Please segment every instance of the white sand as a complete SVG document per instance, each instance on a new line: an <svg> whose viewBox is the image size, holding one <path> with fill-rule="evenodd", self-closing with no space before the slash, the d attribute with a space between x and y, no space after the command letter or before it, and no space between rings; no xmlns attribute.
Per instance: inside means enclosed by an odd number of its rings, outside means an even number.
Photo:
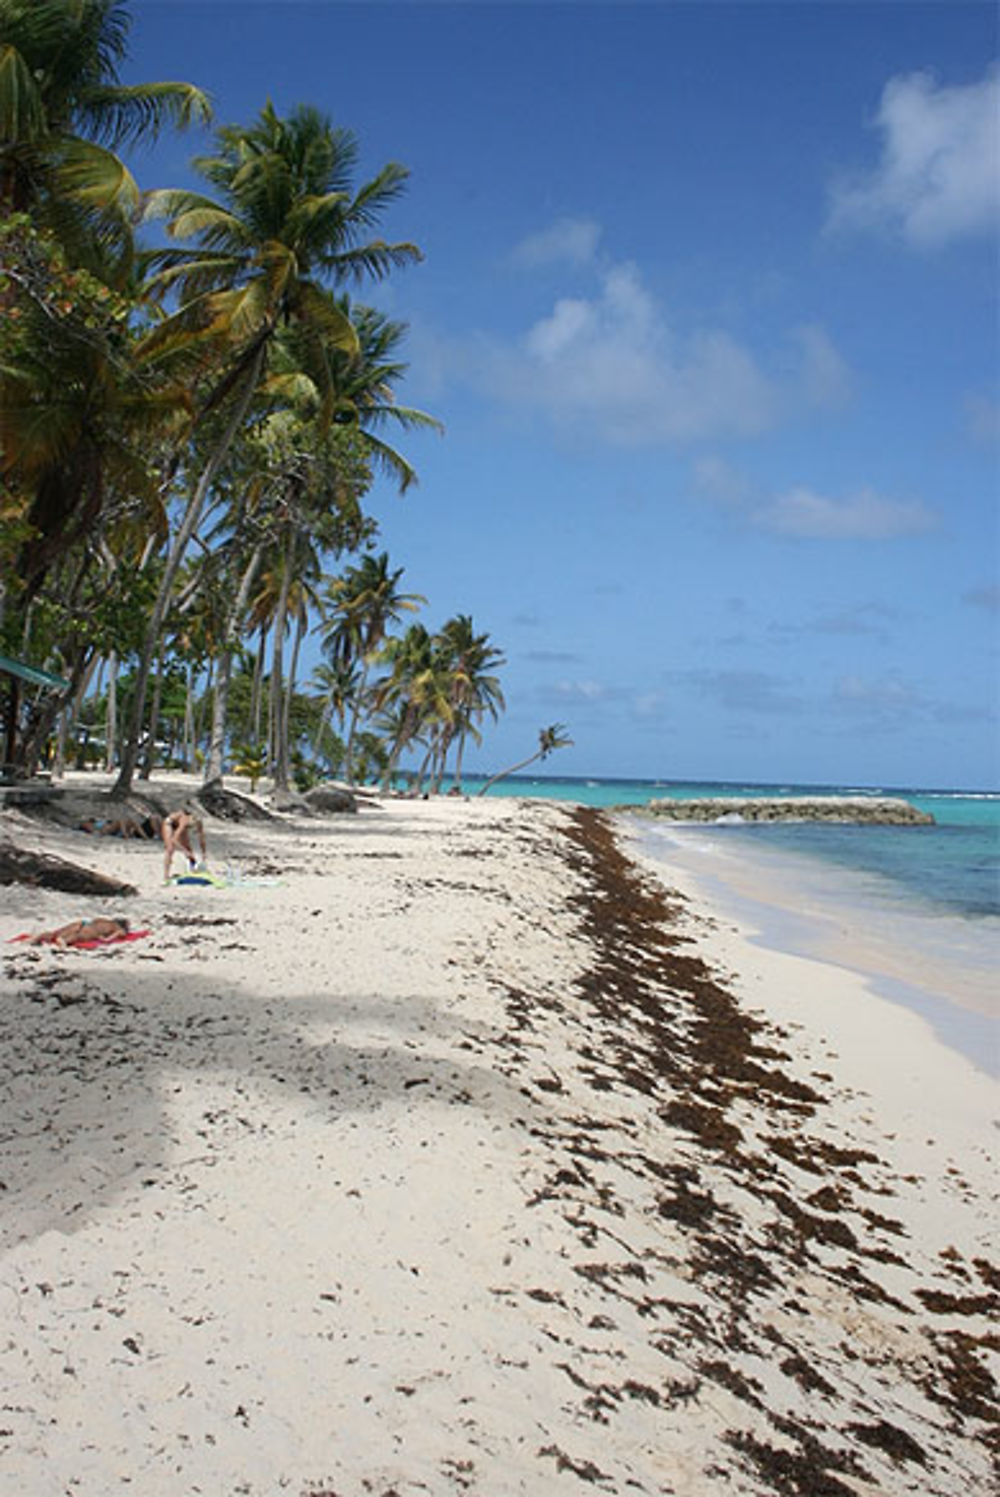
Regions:
<svg viewBox="0 0 1000 1497"><path fill-rule="evenodd" d="M329 1494L644 1494L987 1494L1000 1275L987 1267L998 1222L994 1085L912 1018L836 968L761 950L693 898L677 920L691 943L657 956L615 893L606 858L572 834L573 808L503 799L388 804L353 817L289 821L276 828L209 822L210 861L265 881L217 890L162 886L161 850L0 817L0 833L132 880L139 897L106 903L15 886L0 890L0 938L101 910L152 928L150 939L89 954L5 946L0 1049L3 1322L0 1331L0 1493L7 1497ZM691 956L727 976L736 1007L773 1025L746 1044Z"/></svg>

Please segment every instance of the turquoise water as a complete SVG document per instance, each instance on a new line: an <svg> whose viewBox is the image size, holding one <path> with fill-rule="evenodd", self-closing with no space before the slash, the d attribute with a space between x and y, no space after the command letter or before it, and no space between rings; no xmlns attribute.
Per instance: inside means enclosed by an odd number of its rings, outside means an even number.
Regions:
<svg viewBox="0 0 1000 1497"><path fill-rule="evenodd" d="M691 872L720 909L750 927L762 945L841 965L865 976L878 993L920 1014L943 1042L992 1075L1000 1075L1000 1036L996 1019L1000 964L1000 793L889 787L575 779L534 776L501 781L488 793L570 800L600 807L645 804L649 799L837 794L888 795L906 800L935 817L934 826L855 826L808 823L682 823L630 817L625 821L640 853L657 863Z"/></svg>
<svg viewBox="0 0 1000 1497"><path fill-rule="evenodd" d="M619 804L643 805L652 799L675 798L852 794L903 798L935 817L934 827L867 827L810 823L716 824L712 834L735 846L788 852L881 878L894 888L896 896L968 918L1000 916L1000 792L965 792L915 788L804 784L773 785L747 782L709 783L607 779L563 779L541 776L511 777L491 788L489 795L534 795L604 807ZM467 777L466 789L475 792L476 779Z"/></svg>

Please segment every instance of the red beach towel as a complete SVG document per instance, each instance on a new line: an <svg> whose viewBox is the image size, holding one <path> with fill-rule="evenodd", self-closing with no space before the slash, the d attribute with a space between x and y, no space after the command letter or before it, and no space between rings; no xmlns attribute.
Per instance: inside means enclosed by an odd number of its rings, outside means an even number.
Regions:
<svg viewBox="0 0 1000 1497"><path fill-rule="evenodd" d="M143 929L90 940L69 942L67 946L76 949L92 949L118 943L133 941L144 938L152 934L151 929ZM32 938L33 933L26 932L9 938L7 943L28 941Z"/></svg>

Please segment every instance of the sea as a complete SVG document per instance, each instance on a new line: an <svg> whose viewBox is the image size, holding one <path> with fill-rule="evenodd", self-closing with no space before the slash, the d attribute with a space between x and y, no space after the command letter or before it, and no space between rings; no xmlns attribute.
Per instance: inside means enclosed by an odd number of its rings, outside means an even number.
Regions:
<svg viewBox="0 0 1000 1497"><path fill-rule="evenodd" d="M759 944L836 963L861 973L879 994L920 1014L943 1042L992 1075L1000 1076L1000 792L913 787L577 778L538 775L511 776L490 788L488 795L536 796L600 807L641 806L654 799L769 797L844 795L900 798L933 815L933 825L863 826L794 821L750 823L729 815L715 823L675 823L624 815L622 821L644 859L689 871L720 911L752 929ZM479 784L466 775L465 790L473 795Z"/></svg>

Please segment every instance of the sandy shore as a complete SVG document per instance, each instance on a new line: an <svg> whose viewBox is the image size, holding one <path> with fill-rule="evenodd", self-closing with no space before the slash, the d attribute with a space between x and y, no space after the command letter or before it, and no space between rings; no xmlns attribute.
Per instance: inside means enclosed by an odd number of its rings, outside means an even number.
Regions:
<svg viewBox="0 0 1000 1497"><path fill-rule="evenodd" d="M209 827L211 864L242 876L228 888L163 887L159 848L44 827L6 811L0 833L129 879L140 892L124 905L11 886L0 891L0 937L120 907L153 934L132 944L84 954L4 945L1 1035L0 1493L5 1497L213 1496L412 1497L416 1494L786 1494L790 1497L975 1497L993 1490L998 1439L997 1086L911 1016L839 968L759 948L682 883L670 890L624 853L611 821L595 811L533 800L390 802L356 816Z"/></svg>

